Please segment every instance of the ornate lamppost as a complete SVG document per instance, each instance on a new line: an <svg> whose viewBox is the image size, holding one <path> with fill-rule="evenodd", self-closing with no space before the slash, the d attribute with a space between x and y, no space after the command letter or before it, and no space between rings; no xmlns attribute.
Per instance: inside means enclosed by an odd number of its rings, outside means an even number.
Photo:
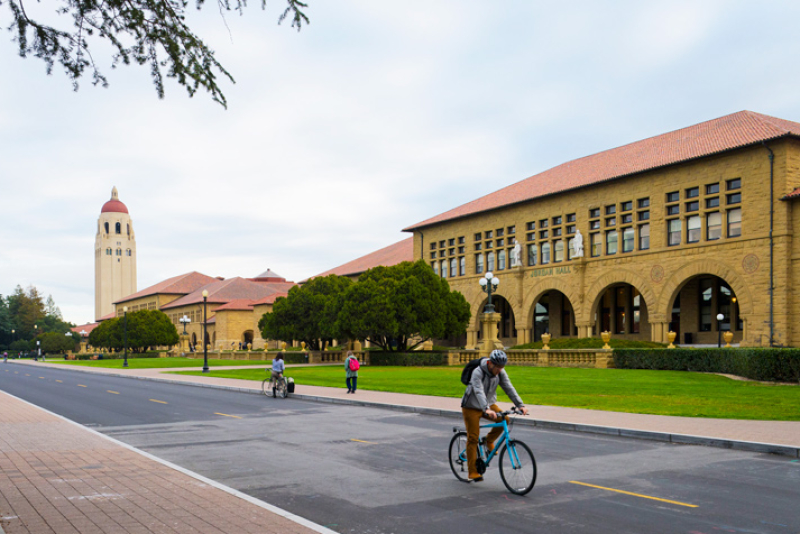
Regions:
<svg viewBox="0 0 800 534"><path fill-rule="evenodd" d="M208 291L204 289L202 293L203 299L203 337L204 359L204 365L202 371L204 374L209 372L207 352L207 305Z"/></svg>
<svg viewBox="0 0 800 534"><path fill-rule="evenodd" d="M492 292L496 290L499 284L499 279L494 276L492 272L487 272L485 276L479 279L479 283L484 291L488 294L488 300L483 313L494 313L495 311L492 301Z"/></svg>
<svg viewBox="0 0 800 534"><path fill-rule="evenodd" d="M724 319L724 315L722 313L718 313L716 317L718 324L717 322L718 338L718 348L721 348L721 342L722 330L721 323Z"/></svg>
<svg viewBox="0 0 800 534"><path fill-rule="evenodd" d="M124 360L123 367L128 367L127 355L128 347L128 340L127 317L127 313L128 309L127 306L123 306L124 318Z"/></svg>
<svg viewBox="0 0 800 534"><path fill-rule="evenodd" d="M179 320L180 324L181 322L183 326L183 335L187 335L188 337L187 329L186 331L187 326L191 321L189 317L188 316L184 314Z"/></svg>

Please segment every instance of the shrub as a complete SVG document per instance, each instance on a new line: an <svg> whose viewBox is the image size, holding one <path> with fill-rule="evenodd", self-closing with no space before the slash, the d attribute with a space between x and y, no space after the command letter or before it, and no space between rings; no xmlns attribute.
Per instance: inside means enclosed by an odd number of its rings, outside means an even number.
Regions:
<svg viewBox="0 0 800 534"><path fill-rule="evenodd" d="M407 353L403 352L371 351L369 355L370 359L370 366L444 366L448 365L448 360L447 353L439 352L424 352L420 351Z"/></svg>
<svg viewBox="0 0 800 534"><path fill-rule="evenodd" d="M677 348L675 349L615 349L613 355L615 367L621 369L674 370L731 374L759 381L800 382L800 349L754 348Z"/></svg>

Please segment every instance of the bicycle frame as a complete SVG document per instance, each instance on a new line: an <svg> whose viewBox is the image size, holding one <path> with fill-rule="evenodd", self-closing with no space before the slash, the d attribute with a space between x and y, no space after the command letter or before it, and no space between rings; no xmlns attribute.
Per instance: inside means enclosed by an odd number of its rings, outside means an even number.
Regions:
<svg viewBox="0 0 800 534"><path fill-rule="evenodd" d="M478 454L482 459L485 455L486 460L485 461L487 468L496 454L501 450L503 444L508 444L510 441L510 433L508 427L507 418L507 414L501 422L483 425L479 425L481 429L490 428L503 428L503 432L496 442L492 452L491 450L487 456L485 453L484 446L480 440L478 444ZM520 466L520 461L515 447L508 447L509 456L513 467L516 468Z"/></svg>

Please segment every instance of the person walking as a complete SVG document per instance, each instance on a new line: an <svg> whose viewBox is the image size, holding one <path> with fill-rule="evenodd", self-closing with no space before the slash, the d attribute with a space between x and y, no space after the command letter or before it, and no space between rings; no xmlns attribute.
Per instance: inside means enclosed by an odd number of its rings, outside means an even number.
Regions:
<svg viewBox="0 0 800 534"><path fill-rule="evenodd" d="M278 353L273 360L271 368L271 377L270 381L272 385L273 398L277 397L276 392L276 387L278 379L280 379L285 369L285 364L283 360L284 356L283 353Z"/></svg>
<svg viewBox="0 0 800 534"><path fill-rule="evenodd" d="M356 392L357 386L358 371L360 367L360 364L357 358L353 355L352 351L348 351L347 356L344 363L346 372L346 383L348 391L347 392L348 394Z"/></svg>
<svg viewBox="0 0 800 534"><path fill-rule="evenodd" d="M497 399L496 391L498 384L524 415L528 415L528 410L514 388L504 369L507 363L507 354L501 350L493 350L489 358L483 358L473 371L461 403L463 416L467 433L467 445L468 477L470 482L479 482L484 479L477 469L477 448L480 436L480 418L490 419L493 423L501 421L502 417L498 415L502 411L496 403ZM503 427L491 429L486 438L486 449L487 453L493 449L495 440L503 433Z"/></svg>

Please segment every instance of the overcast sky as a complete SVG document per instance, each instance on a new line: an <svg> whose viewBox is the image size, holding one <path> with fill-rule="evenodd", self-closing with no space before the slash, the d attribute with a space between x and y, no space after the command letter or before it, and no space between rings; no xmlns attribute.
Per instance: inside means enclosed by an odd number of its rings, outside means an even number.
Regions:
<svg viewBox="0 0 800 534"><path fill-rule="evenodd" d="M184 89L168 81L166 99L158 100L146 67L111 68L108 56L95 56L110 81L110 88L93 87L87 78L76 94L58 66L49 77L41 60L19 58L9 32L0 32L0 295L31 284L54 297L66 320L79 324L94 320L94 238L99 212L115 185L133 220L138 250L138 289L193 270L213 276L254 276L269 268L290 280L301 280L408 237L401 229L567 161L745 109L800 122L800 2L732 2L696 1L566 2L447 0L308 0L311 24L298 33L287 24L276 25L282 1L270 0L264 12L253 1L243 17L229 13L223 21L213 3L188 19L238 82L221 84L230 104L227 111L201 93L190 99ZM10 24L6 4L0 7L0 27ZM53 0L42 0L37 9L55 9Z"/></svg>

